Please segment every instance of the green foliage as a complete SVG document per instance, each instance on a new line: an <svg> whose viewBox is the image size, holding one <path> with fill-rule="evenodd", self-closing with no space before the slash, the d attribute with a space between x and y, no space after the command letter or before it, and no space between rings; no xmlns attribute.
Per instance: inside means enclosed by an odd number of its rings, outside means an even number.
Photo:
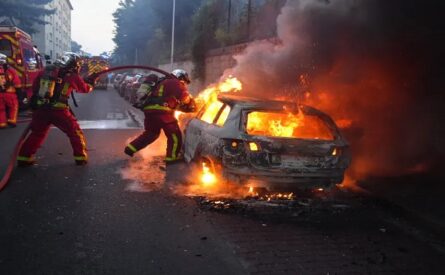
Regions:
<svg viewBox="0 0 445 275"><path fill-rule="evenodd" d="M157 64L169 60L171 47L172 7L172 1L146 0L121 0L119 7L113 15L116 26L116 32L113 40L116 44L113 57L115 63L122 64L132 64L136 62L148 64ZM189 34L191 22L191 16L203 0L190 0L184 1L176 0L175 49L175 60L185 58L183 55L189 52L190 42L190 38Z"/></svg>
<svg viewBox="0 0 445 275"><path fill-rule="evenodd" d="M236 33L234 32L229 32L224 28L219 27L215 32L215 38L219 45L225 47L223 46L227 46L233 44L233 41L236 41Z"/></svg>
<svg viewBox="0 0 445 275"><path fill-rule="evenodd" d="M22 29L31 34L35 33L37 31L35 28L35 24L44 24L46 23L43 18L46 15L50 15L54 13L54 10L45 9L44 5L52 1L50 0L0 0L0 17L5 17L16 23L18 27L22 28Z"/></svg>
<svg viewBox="0 0 445 275"><path fill-rule="evenodd" d="M206 2L197 12L194 16L193 21L193 27L192 56L192 60L194 64L194 68L193 77L203 79L205 75L205 58L208 50L219 45L216 39L215 33L220 25L220 23L223 18L223 14L221 13L224 3L216 0L212 0Z"/></svg>
<svg viewBox="0 0 445 275"><path fill-rule="evenodd" d="M236 44L254 39L260 39L276 35L276 28L275 19L286 0L251 0L251 5L249 10L248 0L176 0L175 33L175 61L189 59L193 61L195 69L193 77L203 79L205 75L205 60L208 50L215 48ZM113 15L116 28L114 39L116 46L113 55L113 62L120 64L133 64L137 62L141 64L158 64L168 62L170 57L172 18L172 0L167 1L151 0L121 0L119 7Z"/></svg>

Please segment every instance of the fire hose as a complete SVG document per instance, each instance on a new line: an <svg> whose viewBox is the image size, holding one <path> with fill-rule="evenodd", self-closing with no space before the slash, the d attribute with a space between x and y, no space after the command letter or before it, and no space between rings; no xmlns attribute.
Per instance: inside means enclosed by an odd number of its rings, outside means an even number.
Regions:
<svg viewBox="0 0 445 275"><path fill-rule="evenodd" d="M6 171L4 175L0 181L0 192L4 189L8 182L14 169L18 154L20 150L23 143L28 135L30 131L30 123L25 129L19 139L19 140L15 146L13 151L12 156L8 164ZM119 66L100 71L87 76L85 79L89 78L96 79L101 75L107 73L114 71L130 69L138 69L154 71L164 75L168 78L173 78L173 75L160 69L148 66L129 65L127 66ZM27 121L22 121L25 122Z"/></svg>
<svg viewBox="0 0 445 275"><path fill-rule="evenodd" d="M18 142L14 148L12 155L12 156L9 162L5 173L3 177L0 182L0 191L5 187L9 180L11 175L14 168L17 157L17 156L22 145L30 130L30 124L29 124L24 131L20 137Z"/></svg>

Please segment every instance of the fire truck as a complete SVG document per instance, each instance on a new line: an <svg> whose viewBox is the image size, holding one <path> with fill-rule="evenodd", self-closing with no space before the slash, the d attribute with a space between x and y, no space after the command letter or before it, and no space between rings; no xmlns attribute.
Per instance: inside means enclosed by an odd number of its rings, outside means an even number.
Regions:
<svg viewBox="0 0 445 275"><path fill-rule="evenodd" d="M84 76L99 72L103 70L107 70L109 67L109 63L107 59L100 56L93 56L91 57L83 57L83 65L81 69L81 74ZM106 75L102 75L99 79L95 86L96 89L107 89L108 81L108 79Z"/></svg>
<svg viewBox="0 0 445 275"><path fill-rule="evenodd" d="M23 84L23 94L18 95L21 103L24 98L30 98L32 94L32 84L39 71L43 69L42 57L35 46L30 35L17 27L5 26L0 26L0 53L5 54L8 58L8 62L17 72Z"/></svg>

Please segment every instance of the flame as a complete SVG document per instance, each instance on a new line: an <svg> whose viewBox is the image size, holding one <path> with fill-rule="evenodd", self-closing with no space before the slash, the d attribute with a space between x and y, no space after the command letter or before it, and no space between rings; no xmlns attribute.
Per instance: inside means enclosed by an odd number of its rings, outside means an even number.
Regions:
<svg viewBox="0 0 445 275"><path fill-rule="evenodd" d="M257 133L261 131L263 132L262 135L278 137L293 137L295 129L301 124L304 115L299 112L298 116L291 113L284 115L277 113L278 114L259 112L251 112L247 121L247 133Z"/></svg>
<svg viewBox="0 0 445 275"><path fill-rule="evenodd" d="M196 99L197 105L202 108L204 105L208 105L217 100L217 98L220 93L233 92L237 92L242 90L242 83L235 77L230 76L221 82L216 84L211 85L199 93ZM218 110L214 111L217 112Z"/></svg>
<svg viewBox="0 0 445 275"><path fill-rule="evenodd" d="M208 186L213 185L216 183L216 179L215 175L211 172L209 166L208 168L207 163L203 162L202 165L202 170L201 181L204 186Z"/></svg>
<svg viewBox="0 0 445 275"><path fill-rule="evenodd" d="M272 194L267 194L263 197L259 198L262 200L269 201L269 202L273 200L293 200L294 198L294 193L270 193Z"/></svg>
<svg viewBox="0 0 445 275"><path fill-rule="evenodd" d="M296 115L290 112L286 113L260 112L252 112L248 114L247 130L247 134L278 137L295 138L322 139L327 140L332 140L333 138L332 134L328 128L316 117L312 116L305 116L300 110Z"/></svg>

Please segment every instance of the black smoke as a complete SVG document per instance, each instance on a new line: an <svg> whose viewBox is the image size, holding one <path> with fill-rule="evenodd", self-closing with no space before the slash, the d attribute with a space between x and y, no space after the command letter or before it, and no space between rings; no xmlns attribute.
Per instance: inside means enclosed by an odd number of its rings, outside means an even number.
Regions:
<svg viewBox="0 0 445 275"><path fill-rule="evenodd" d="M336 120L352 120L352 126L345 130L350 140L354 155L351 173L358 177L374 175L399 175L409 173L431 171L439 167L445 155L444 136L444 61L444 38L443 17L445 5L440 1L394 0L390 1L378 0L288 0L277 19L277 31L280 43L259 42L249 46L243 54L235 57L237 64L229 73L238 77L244 84L244 90L254 96L271 98L281 94L294 97L303 89L312 92L307 102L327 112ZM306 75L309 84L302 88L299 80L301 75Z"/></svg>

